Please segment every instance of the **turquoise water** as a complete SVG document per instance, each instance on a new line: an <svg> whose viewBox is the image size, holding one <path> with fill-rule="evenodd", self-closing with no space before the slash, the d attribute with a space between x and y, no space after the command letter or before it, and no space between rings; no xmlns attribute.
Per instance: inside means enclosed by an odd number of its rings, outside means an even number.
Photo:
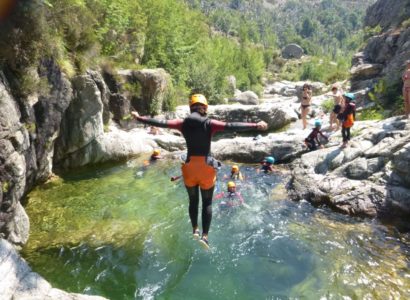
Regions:
<svg viewBox="0 0 410 300"><path fill-rule="evenodd" d="M229 210L220 210L215 202L210 237L211 251L203 250L197 241L193 240L188 215L188 204L186 192L181 182L170 182L170 176L179 175L179 161L161 161L143 171L142 158L117 166L107 166L99 170L87 170L65 175L41 186L29 194L27 209L31 222L30 240L22 253L33 268L56 287L69 291L103 296L112 299L410 299L410 237L374 221L353 218L333 212L326 208L315 208L305 201L295 202L287 200L283 185L286 179L279 174L270 175L256 174L254 166L240 166L247 179L238 187L248 206ZM229 164L220 169L216 194L225 189L226 181L222 176L229 173Z"/></svg>

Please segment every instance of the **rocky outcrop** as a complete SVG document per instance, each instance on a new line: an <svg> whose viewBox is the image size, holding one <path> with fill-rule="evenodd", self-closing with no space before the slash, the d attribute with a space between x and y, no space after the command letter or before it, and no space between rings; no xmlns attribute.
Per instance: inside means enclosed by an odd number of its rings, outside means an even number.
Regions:
<svg viewBox="0 0 410 300"><path fill-rule="evenodd" d="M253 122L264 121L268 123L269 130L273 130L282 128L297 119L297 115L292 108L287 105L265 103L261 105L242 105L238 104L234 105L224 105L208 106L208 116L213 119L229 122ZM185 118L189 113L189 106L178 106L172 117L179 118Z"/></svg>
<svg viewBox="0 0 410 300"><path fill-rule="evenodd" d="M132 104L139 112L143 114L158 115L163 111L172 86L170 75L163 69L159 68L160 69L144 69L136 71L132 70L119 70L118 75L125 78L125 82L132 85L136 85L140 89L139 94L134 94L132 97Z"/></svg>
<svg viewBox="0 0 410 300"><path fill-rule="evenodd" d="M353 138L351 146L345 149L333 147L304 154L291 164L292 170L292 179L289 185L290 196L296 200L304 199L316 204L326 204L338 210L349 214L373 217L407 219L410 215L410 196L409 165L408 160L410 153L410 121L398 118L394 118L383 121L356 123L354 129L357 133L357 137Z"/></svg>
<svg viewBox="0 0 410 300"><path fill-rule="evenodd" d="M362 51L353 58L351 72L352 76L351 83L352 90L364 90L368 91L373 89L376 83L383 79L385 90L393 90L400 94L401 80L401 75L404 71L404 67L403 63L410 58L410 27L399 27L404 20L410 19L410 1L378 0L373 6L369 7L365 20L365 26L373 27L380 25L383 31L376 36L371 37ZM384 104L388 105L393 99L385 93L375 94L380 98Z"/></svg>
<svg viewBox="0 0 410 300"><path fill-rule="evenodd" d="M409 18L410 12L410 2L407 0L402 1L392 0L379 0L373 5L368 8L367 13L364 20L365 26L374 27L380 25L384 31L394 28L398 27L401 23Z"/></svg>
<svg viewBox="0 0 410 300"><path fill-rule="evenodd" d="M103 300L103 297L78 294L72 293L68 293L58 289L53 288L47 281L38 274L32 271L28 265L18 254L11 244L6 241L7 240L0 239L0 274L1 278L0 283L0 299L8 300L11 299L42 299L77 300Z"/></svg>

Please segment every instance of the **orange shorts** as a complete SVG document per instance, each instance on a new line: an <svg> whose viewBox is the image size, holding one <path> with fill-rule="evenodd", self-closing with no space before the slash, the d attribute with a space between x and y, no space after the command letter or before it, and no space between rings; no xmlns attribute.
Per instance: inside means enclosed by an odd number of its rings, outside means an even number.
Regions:
<svg viewBox="0 0 410 300"><path fill-rule="evenodd" d="M206 163L206 156L191 156L189 162L184 164L181 169L183 174L184 182L187 187L191 187L199 185L201 189L206 190L211 188L214 186L216 179L216 170L211 166Z"/></svg>

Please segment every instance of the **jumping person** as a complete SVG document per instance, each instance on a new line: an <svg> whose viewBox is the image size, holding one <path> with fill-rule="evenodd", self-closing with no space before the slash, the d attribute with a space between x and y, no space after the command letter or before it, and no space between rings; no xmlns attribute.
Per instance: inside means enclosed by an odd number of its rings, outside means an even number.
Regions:
<svg viewBox="0 0 410 300"><path fill-rule="evenodd" d="M328 140L327 136L324 135L321 130L322 122L319 120L315 120L315 126L312 131L305 140L305 144L308 148L310 152L311 151L317 150L318 145L319 146L322 147L319 137L320 134L324 139Z"/></svg>
<svg viewBox="0 0 410 300"><path fill-rule="evenodd" d="M347 147L348 143L350 140L350 130L354 123L355 119L355 103L352 102L355 98L354 94L350 93L345 93L343 96L345 100L345 107L343 111L338 115L338 119L342 121L342 131L343 143L341 147L343 148Z"/></svg>
<svg viewBox="0 0 410 300"><path fill-rule="evenodd" d="M301 98L302 96L301 103L301 116L303 127L303 129L306 129L307 125L307 116L310 111L311 102L312 96L312 91L309 84L305 83L302 88L302 93Z"/></svg>
<svg viewBox="0 0 410 300"><path fill-rule="evenodd" d="M410 118L410 60L407 60L405 64L406 66L406 68L402 76L403 84L403 96L405 112L405 116L408 118Z"/></svg>
<svg viewBox="0 0 410 300"><path fill-rule="evenodd" d="M193 236L199 238L198 219L199 191L201 193L202 199L202 237L200 241L205 247L209 247L208 238L208 234L212 217L212 199L216 177L215 162L210 156L211 144L211 139L214 133L221 131L230 131L263 130L267 130L267 124L263 121L256 123L223 122L207 118L208 103L204 95L200 94L193 94L190 98L189 104L190 108L190 115L184 119L164 120L160 120L139 116L138 112L132 112L132 116L139 121L153 126L176 129L182 132L187 144L187 156L186 161L182 167L182 174L189 198L189 214L193 230Z"/></svg>

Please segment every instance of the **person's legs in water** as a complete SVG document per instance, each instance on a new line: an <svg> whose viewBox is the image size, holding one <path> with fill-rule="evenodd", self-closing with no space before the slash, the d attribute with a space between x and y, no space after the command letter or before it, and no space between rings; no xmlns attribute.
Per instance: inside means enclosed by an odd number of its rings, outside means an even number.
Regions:
<svg viewBox="0 0 410 300"><path fill-rule="evenodd" d="M191 187L186 186L186 189L188 193L189 201L189 216L190 218L194 236L195 236L199 237L198 220L198 215L199 195L199 186L195 186Z"/></svg>
<svg viewBox="0 0 410 300"><path fill-rule="evenodd" d="M202 228L203 226L202 238L206 240L207 243L208 239L208 234L210 226L212 219L212 199L214 190L214 186L209 189L205 190L201 189L202 205Z"/></svg>

